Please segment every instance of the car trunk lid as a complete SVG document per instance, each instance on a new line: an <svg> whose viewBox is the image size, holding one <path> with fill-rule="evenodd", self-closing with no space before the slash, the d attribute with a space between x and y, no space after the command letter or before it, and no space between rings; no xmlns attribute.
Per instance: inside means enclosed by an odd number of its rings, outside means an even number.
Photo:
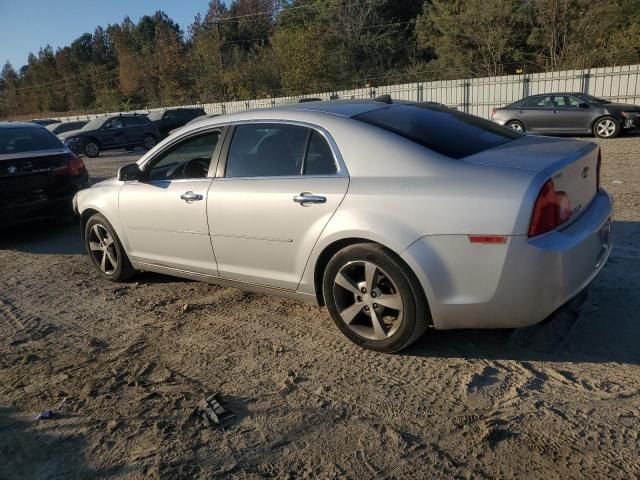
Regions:
<svg viewBox="0 0 640 480"><path fill-rule="evenodd" d="M576 220L595 196L598 188L598 163L599 147L594 143L575 140L526 135L519 139L466 158L466 162L474 164L518 169L531 171L533 175L543 177L543 182L551 178L556 192L564 192L569 198L572 214L571 219L566 225Z"/></svg>

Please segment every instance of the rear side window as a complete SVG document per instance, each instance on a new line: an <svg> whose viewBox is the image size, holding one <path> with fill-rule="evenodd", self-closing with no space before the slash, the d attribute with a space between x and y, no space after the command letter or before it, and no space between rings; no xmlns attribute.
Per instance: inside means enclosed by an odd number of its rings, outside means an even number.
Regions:
<svg viewBox="0 0 640 480"><path fill-rule="evenodd" d="M293 125L279 124L250 124L237 126L230 147L227 162L225 176L230 177L300 176L308 136L311 131L307 128Z"/></svg>
<svg viewBox="0 0 640 480"><path fill-rule="evenodd" d="M312 131L304 167L304 175L331 175L336 174L337 170L333 154L326 140L316 131Z"/></svg>
<svg viewBox="0 0 640 480"><path fill-rule="evenodd" d="M413 141L440 154L456 159L466 157L504 144L521 137L519 133L507 129L487 120L443 107L428 105L400 104L367 112L354 117L355 119L381 128Z"/></svg>
<svg viewBox="0 0 640 480"><path fill-rule="evenodd" d="M137 126L146 125L148 121L145 117L141 116L135 116L133 117L127 117L125 118L126 126Z"/></svg>
<svg viewBox="0 0 640 480"><path fill-rule="evenodd" d="M13 154L50 149L57 149L62 148L61 142L52 134L44 128L19 127L17 128L0 128L0 154Z"/></svg>

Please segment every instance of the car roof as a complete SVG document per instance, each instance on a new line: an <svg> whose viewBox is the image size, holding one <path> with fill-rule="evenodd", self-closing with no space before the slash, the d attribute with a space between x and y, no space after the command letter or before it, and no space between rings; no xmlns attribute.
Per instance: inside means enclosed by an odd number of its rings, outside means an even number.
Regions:
<svg viewBox="0 0 640 480"><path fill-rule="evenodd" d="M272 108L275 110L280 110L312 111L338 115L346 117L353 117L359 114L382 108L390 107L388 103L372 100L348 99L350 100L339 100L319 101L285 104Z"/></svg>
<svg viewBox="0 0 640 480"><path fill-rule="evenodd" d="M29 122L0 122L0 128L45 128L44 126L37 124Z"/></svg>

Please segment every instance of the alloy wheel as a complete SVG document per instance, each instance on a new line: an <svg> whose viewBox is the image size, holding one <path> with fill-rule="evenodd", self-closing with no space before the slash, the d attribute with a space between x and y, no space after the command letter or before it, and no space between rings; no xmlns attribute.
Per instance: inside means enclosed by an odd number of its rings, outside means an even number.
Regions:
<svg viewBox="0 0 640 480"><path fill-rule="evenodd" d="M403 318L404 304L398 288L392 278L378 266L369 261L356 261L348 263L341 268L334 280L333 291L337 308L341 318L345 325L358 335L371 340L384 340L392 336L399 328Z"/></svg>
<svg viewBox="0 0 640 480"><path fill-rule="evenodd" d="M144 139L144 148L148 150L152 148L156 145L156 141L154 137L150 136L146 136Z"/></svg>
<svg viewBox="0 0 640 480"><path fill-rule="evenodd" d="M92 142L87 144L85 148L85 152L88 156L93 157L97 156L99 152L99 147L94 143Z"/></svg>
<svg viewBox="0 0 640 480"><path fill-rule="evenodd" d="M95 262L105 274L110 275L114 274L118 268L119 258L118 252L113 238L107 229L102 224L96 224L92 226L89 235L89 247L93 258Z"/></svg>
<svg viewBox="0 0 640 480"><path fill-rule="evenodd" d="M509 128L515 131L522 133L524 130L521 124L516 122L509 124L508 127Z"/></svg>
<svg viewBox="0 0 640 480"><path fill-rule="evenodd" d="M598 122L596 126L596 131L600 137L609 137L613 135L616 129L616 125L613 120L609 119L605 119Z"/></svg>

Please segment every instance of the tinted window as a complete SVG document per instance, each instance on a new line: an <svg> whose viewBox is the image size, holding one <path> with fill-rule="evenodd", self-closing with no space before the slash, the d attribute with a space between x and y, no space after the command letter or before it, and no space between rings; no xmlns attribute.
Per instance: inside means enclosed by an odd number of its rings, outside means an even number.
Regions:
<svg viewBox="0 0 640 480"><path fill-rule="evenodd" d="M309 129L293 125L275 124L249 124L237 126L233 137L228 156L225 177L291 176L299 175L302 169L303 159L309 133Z"/></svg>
<svg viewBox="0 0 640 480"><path fill-rule="evenodd" d="M90 121L83 127L83 130L92 130L101 128L107 119L106 117L101 117Z"/></svg>
<svg viewBox="0 0 640 480"><path fill-rule="evenodd" d="M145 117L141 116L134 116L132 117L124 117L126 126L138 126L145 125L147 124L147 120Z"/></svg>
<svg viewBox="0 0 640 480"><path fill-rule="evenodd" d="M43 128L16 127L18 128L0 128L0 154L10 154L51 149L58 149L63 147L61 143L52 133Z"/></svg>
<svg viewBox="0 0 640 480"><path fill-rule="evenodd" d="M484 119L452 110L445 107L407 104L401 104L366 112L353 118L387 130L409 139L438 153L457 159L478 153L488 149L496 147L521 137L518 133L510 130Z"/></svg>
<svg viewBox="0 0 640 480"><path fill-rule="evenodd" d="M149 180L163 180L203 178L207 177L212 157L220 135L220 131L214 131L206 134L184 140L167 152L160 155L154 162L148 173Z"/></svg>
<svg viewBox="0 0 640 480"><path fill-rule="evenodd" d="M105 123L104 127L110 129L123 128L124 126L124 121L122 117L117 117L110 120Z"/></svg>
<svg viewBox="0 0 640 480"><path fill-rule="evenodd" d="M148 114L148 116L149 120L153 121L157 121L163 118L164 112L165 111L154 111Z"/></svg>
<svg viewBox="0 0 640 480"><path fill-rule="evenodd" d="M327 142L322 135L315 131L312 132L304 167L304 175L331 175L337 173L336 164L331 150Z"/></svg>

